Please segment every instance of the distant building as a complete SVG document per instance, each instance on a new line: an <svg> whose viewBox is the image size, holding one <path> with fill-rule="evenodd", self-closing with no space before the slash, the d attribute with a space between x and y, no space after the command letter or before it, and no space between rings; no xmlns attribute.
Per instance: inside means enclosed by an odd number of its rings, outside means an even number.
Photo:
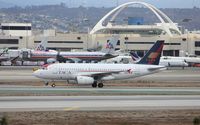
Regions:
<svg viewBox="0 0 200 125"><path fill-rule="evenodd" d="M1 23L1 33L6 36L31 36L32 34L32 30L31 32L32 27L31 23Z"/></svg>
<svg viewBox="0 0 200 125"><path fill-rule="evenodd" d="M1 24L2 31L0 37L0 48L7 47L15 49L20 48L34 48L44 39L48 41L47 48L52 49L63 51L69 51L73 49L84 49L96 47L100 45L104 47L106 43L113 34L119 34L119 39L117 49L130 50L137 51L140 56L144 55L154 43L158 40L165 40L165 44L163 52L163 56L183 56L188 53L189 54L200 56L200 36L199 32L189 32L182 34L178 28L176 23L173 23L171 19L162 12L153 6L149 4L142 2L130 2L119 6L112 10L101 19L91 31L90 34L82 33L68 33L58 32L53 29L48 30L44 30L43 33L32 34L31 24L27 23L9 23ZM152 25L148 25L144 24L144 20L139 16L136 18L131 17L129 23L126 25L118 25L114 24L114 20L118 14L114 14L114 12L120 13L121 10L133 4L140 4L144 5L148 8L153 11L156 16L160 21L160 23L155 23ZM105 23L107 17L112 16L106 25L101 25Z"/></svg>

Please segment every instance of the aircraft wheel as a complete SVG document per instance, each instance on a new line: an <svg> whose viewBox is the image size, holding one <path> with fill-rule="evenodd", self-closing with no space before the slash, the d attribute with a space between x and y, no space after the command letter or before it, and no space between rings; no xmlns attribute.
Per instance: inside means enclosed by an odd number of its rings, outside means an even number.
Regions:
<svg viewBox="0 0 200 125"><path fill-rule="evenodd" d="M92 85L93 88L96 88L97 86L97 82L94 82Z"/></svg>
<svg viewBox="0 0 200 125"><path fill-rule="evenodd" d="M53 83L51 86L54 88L56 85Z"/></svg>
<svg viewBox="0 0 200 125"><path fill-rule="evenodd" d="M99 88L103 88L104 84L103 86L103 83L99 83L98 86Z"/></svg>
<svg viewBox="0 0 200 125"><path fill-rule="evenodd" d="M45 82L45 86L48 86L49 82Z"/></svg>

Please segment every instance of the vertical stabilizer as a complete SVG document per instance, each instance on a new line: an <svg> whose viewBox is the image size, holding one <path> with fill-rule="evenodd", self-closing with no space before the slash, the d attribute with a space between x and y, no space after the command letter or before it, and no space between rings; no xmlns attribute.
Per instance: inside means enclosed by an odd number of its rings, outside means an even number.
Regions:
<svg viewBox="0 0 200 125"><path fill-rule="evenodd" d="M155 65L159 65L160 59L164 44L164 40L158 40L152 47L145 55L145 56L138 61L137 64L148 64Z"/></svg>
<svg viewBox="0 0 200 125"><path fill-rule="evenodd" d="M131 57L134 62L137 62L142 58L138 56L137 52L131 51L130 53Z"/></svg>
<svg viewBox="0 0 200 125"><path fill-rule="evenodd" d="M119 39L119 35L114 35L114 36L110 38L110 40L106 43L105 47L102 47L104 48L100 51L107 54L111 54L115 52L115 49L117 45L117 43Z"/></svg>
<svg viewBox="0 0 200 125"><path fill-rule="evenodd" d="M39 43L37 47L36 46L35 50L40 51L47 51L47 38L45 38L40 42L42 43Z"/></svg>

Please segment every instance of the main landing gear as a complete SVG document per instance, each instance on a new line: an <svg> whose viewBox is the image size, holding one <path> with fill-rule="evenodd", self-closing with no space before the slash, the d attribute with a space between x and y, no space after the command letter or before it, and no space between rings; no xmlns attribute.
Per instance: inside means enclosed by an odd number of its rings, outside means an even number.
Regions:
<svg viewBox="0 0 200 125"><path fill-rule="evenodd" d="M98 88L103 88L104 84L103 86L103 83L97 83L97 81L95 81L92 85L93 88L96 88L98 85Z"/></svg>

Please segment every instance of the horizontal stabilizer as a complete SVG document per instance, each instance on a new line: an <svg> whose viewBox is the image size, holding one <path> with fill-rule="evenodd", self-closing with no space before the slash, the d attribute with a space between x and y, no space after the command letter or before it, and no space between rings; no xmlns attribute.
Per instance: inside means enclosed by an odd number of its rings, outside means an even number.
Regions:
<svg viewBox="0 0 200 125"><path fill-rule="evenodd" d="M152 72L155 71L160 70L158 71L165 70L166 70L166 67L162 66L164 67L160 67L148 68L148 70Z"/></svg>

